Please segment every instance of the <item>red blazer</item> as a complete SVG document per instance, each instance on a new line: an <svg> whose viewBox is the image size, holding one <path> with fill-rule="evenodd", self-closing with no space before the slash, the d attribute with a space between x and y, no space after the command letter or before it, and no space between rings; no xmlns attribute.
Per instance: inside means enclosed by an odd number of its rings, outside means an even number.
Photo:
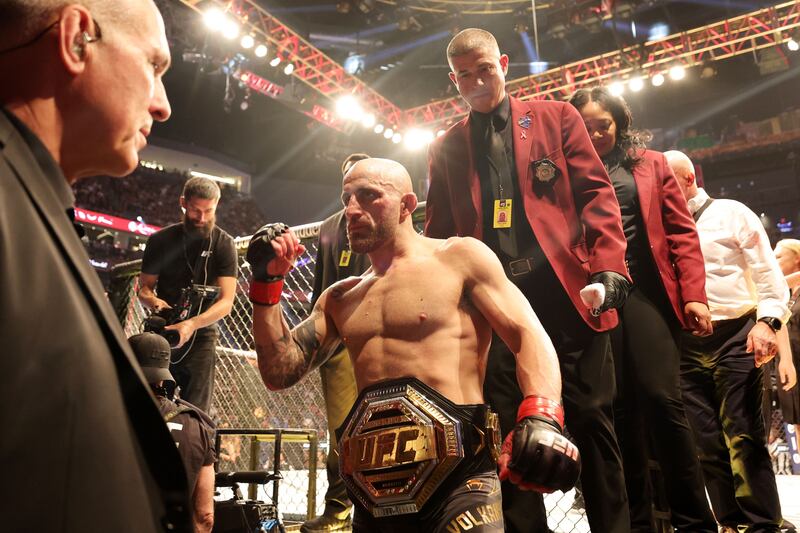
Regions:
<svg viewBox="0 0 800 533"><path fill-rule="evenodd" d="M655 264L676 316L685 328L683 309L685 303L693 301L706 303L704 262L694 221L688 210L686 202L671 169L662 153L648 150L643 153L643 158L632 170L637 189L641 213Z"/></svg>
<svg viewBox="0 0 800 533"><path fill-rule="evenodd" d="M626 241L622 230L620 211L612 185L604 168L592 145L581 116L571 105L562 102L542 101L523 102L510 97L511 119L516 167L526 215L536 238L575 307L588 325L598 332L613 328L618 322L616 311L612 310L594 318L580 299L579 291L586 285L591 274L602 271L612 271L628 276L625 261ZM432 237L443 238L455 235L481 238L483 224L481 193L478 172L473 158L469 116L452 127L431 145L429 152L429 189L427 198L425 234ZM545 158L553 162L558 170L558 176L549 184L535 183L533 163ZM522 128L528 120L530 126Z"/></svg>

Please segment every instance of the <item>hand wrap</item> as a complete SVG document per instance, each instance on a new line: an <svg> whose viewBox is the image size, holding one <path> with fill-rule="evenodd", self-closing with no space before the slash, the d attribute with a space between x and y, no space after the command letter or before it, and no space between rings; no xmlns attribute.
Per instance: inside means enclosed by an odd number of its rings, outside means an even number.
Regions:
<svg viewBox="0 0 800 533"><path fill-rule="evenodd" d="M501 481L507 479L523 489L547 493L557 490L567 491L575 485L580 474L581 464L578 449L562 434L563 422L563 409L557 402L537 396L528 396L523 401L518 410L516 427L504 440L499 461Z"/></svg>
<svg viewBox="0 0 800 533"><path fill-rule="evenodd" d="M267 271L267 266L270 261L275 258L275 252L271 243L274 239L287 232L289 228L285 223L273 223L262 226L251 238L246 255L246 260L250 264L252 273L252 280L250 284L249 297L252 303L260 305L275 305L280 301L283 285L283 276L270 276Z"/></svg>

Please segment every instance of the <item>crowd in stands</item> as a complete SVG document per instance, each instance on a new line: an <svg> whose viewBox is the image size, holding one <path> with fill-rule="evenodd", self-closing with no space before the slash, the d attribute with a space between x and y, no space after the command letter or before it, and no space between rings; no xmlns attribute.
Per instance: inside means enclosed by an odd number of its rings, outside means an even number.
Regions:
<svg viewBox="0 0 800 533"><path fill-rule="evenodd" d="M133 220L140 216L145 223L162 227L178 221L180 217L178 202L184 182L187 178L185 173L174 171L163 171L140 166L134 173L123 179L102 176L79 181L75 188L76 206ZM222 186L222 195L217 212L217 224L233 236L250 235L266 221L252 198L230 187Z"/></svg>

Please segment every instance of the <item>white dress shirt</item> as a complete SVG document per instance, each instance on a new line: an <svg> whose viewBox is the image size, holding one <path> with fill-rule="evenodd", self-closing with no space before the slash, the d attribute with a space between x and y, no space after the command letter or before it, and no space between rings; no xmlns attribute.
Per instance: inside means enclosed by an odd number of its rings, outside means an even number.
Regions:
<svg viewBox="0 0 800 533"><path fill-rule="evenodd" d="M774 317L786 322L790 315L788 307L788 287L772 250L767 236L759 217L743 204L729 199L715 199L702 214L696 225L706 269L706 289L712 320L721 320L738 318L757 307L757 318ZM688 201L689 210L693 214L700 209L710 196L700 187L697 195Z"/></svg>

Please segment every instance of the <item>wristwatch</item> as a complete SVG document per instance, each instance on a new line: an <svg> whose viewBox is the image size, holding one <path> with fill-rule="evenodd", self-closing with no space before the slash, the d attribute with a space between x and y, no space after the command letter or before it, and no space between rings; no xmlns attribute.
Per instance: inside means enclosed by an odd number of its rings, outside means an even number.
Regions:
<svg viewBox="0 0 800 533"><path fill-rule="evenodd" d="M759 322L762 322L769 326L776 334L780 330L782 326L782 322L778 318L772 317L763 317L758 319Z"/></svg>

